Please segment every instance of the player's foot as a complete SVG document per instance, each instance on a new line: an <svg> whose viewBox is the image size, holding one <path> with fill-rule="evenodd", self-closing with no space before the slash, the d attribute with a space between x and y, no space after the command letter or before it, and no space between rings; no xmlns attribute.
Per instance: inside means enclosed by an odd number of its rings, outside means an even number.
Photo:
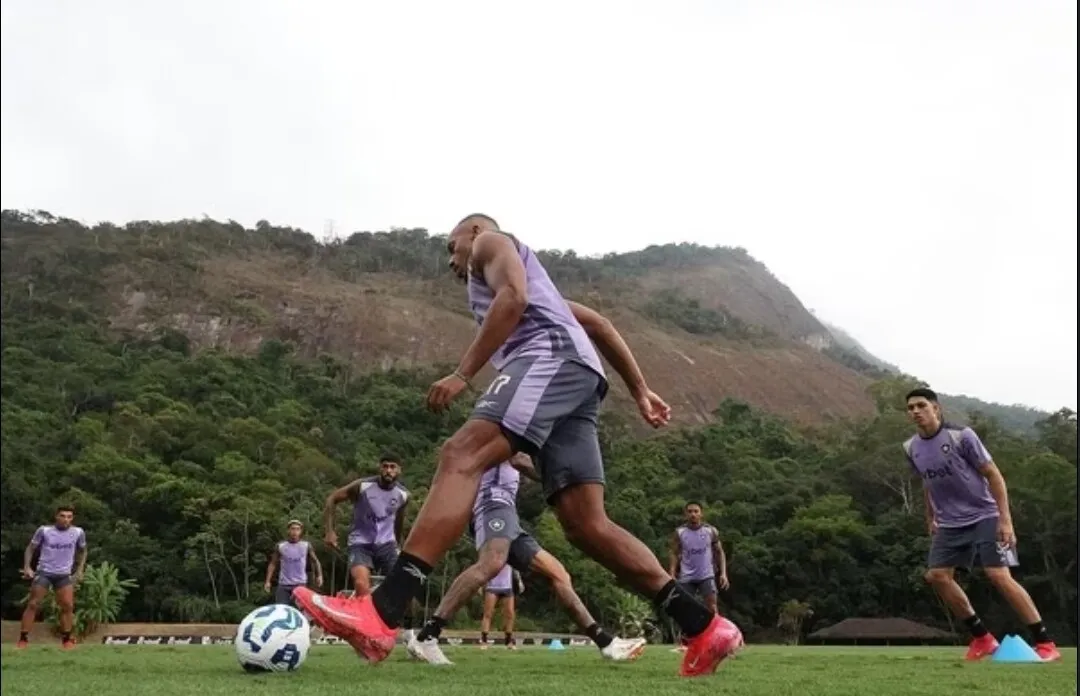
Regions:
<svg viewBox="0 0 1080 696"><path fill-rule="evenodd" d="M977 661L993 654L999 646L999 644L992 634L988 633L980 637L972 639L965 657L966 661Z"/></svg>
<svg viewBox="0 0 1080 696"><path fill-rule="evenodd" d="M402 632L402 642L407 645L412 640L413 640L417 633L414 629L408 629Z"/></svg>
<svg viewBox="0 0 1080 696"><path fill-rule="evenodd" d="M16 644L16 649L24 649L28 647L28 640L24 639L19 639Z"/></svg>
<svg viewBox="0 0 1080 696"><path fill-rule="evenodd" d="M68 638L63 640L61 644L61 648L65 650L70 650L76 648L76 641L72 638Z"/></svg>
<svg viewBox="0 0 1080 696"><path fill-rule="evenodd" d="M406 648L409 655L415 659L435 665L452 665L453 663L445 657L439 646L438 639L430 638L421 642L415 635L406 643Z"/></svg>
<svg viewBox="0 0 1080 696"><path fill-rule="evenodd" d="M1061 659L1061 655L1054 642L1042 642L1035 645L1035 651L1043 661L1056 661Z"/></svg>
<svg viewBox="0 0 1080 696"><path fill-rule="evenodd" d="M643 652L646 646L647 642L645 638L636 638L628 639L615 637L611 643L600 651L603 658L614 661L632 661L637 659Z"/></svg>
<svg viewBox="0 0 1080 696"><path fill-rule="evenodd" d="M512 650L517 650L517 646L516 642L511 642L506 644L507 649Z"/></svg>
<svg viewBox="0 0 1080 696"><path fill-rule="evenodd" d="M325 631L346 640L359 655L372 662L380 662L388 657L394 646L397 632L386 625L376 611L370 594L347 599L317 594L308 588L302 586L294 589L293 596L297 602L312 618L313 622Z"/></svg>
<svg viewBox="0 0 1080 696"><path fill-rule="evenodd" d="M489 646L488 642L484 641L485 642L481 642L480 647L481 650L487 650Z"/></svg>
<svg viewBox="0 0 1080 696"><path fill-rule="evenodd" d="M681 677L695 677L714 673L722 661L736 651L742 642L741 633L735 624L727 619L717 615L712 620L707 628L700 634L689 639L686 644L687 650L684 656L680 670Z"/></svg>

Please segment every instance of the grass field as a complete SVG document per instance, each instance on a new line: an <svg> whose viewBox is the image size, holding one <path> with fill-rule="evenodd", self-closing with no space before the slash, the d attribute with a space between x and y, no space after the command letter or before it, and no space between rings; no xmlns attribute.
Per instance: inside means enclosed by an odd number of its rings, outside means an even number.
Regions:
<svg viewBox="0 0 1080 696"><path fill-rule="evenodd" d="M361 661L345 646L314 646L301 670L293 674L248 675L237 666L231 646L117 646L83 645L70 652L39 644L20 652L5 644L0 665L3 696L35 696L59 690L78 696L157 696L226 694L233 696L275 693L302 696L376 694L383 696L585 695L605 694L662 696L704 693L737 696L939 696L947 694L1062 696L1076 694L1076 650L1068 649L1060 663L1026 664L964 663L962 648L837 648L750 646L735 659L724 663L716 675L689 681L675 676L680 657L665 646L652 646L636 664L603 663L591 648L575 648L560 653L530 646L513 653L497 647L485 652L471 646L445 649L455 666L438 668L407 661L403 650L396 650L389 660L373 667Z"/></svg>

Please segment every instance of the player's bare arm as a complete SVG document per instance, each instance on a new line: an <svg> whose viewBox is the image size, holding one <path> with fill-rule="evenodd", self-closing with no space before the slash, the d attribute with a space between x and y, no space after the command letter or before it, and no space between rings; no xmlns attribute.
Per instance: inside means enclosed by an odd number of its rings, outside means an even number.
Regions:
<svg viewBox="0 0 1080 696"><path fill-rule="evenodd" d="M87 558L88 547L85 542L83 546L77 550L75 568L74 579L76 583L81 582L84 575Z"/></svg>
<svg viewBox="0 0 1080 696"><path fill-rule="evenodd" d="M477 236L473 244L471 272L480 274L494 293L494 299L476 336L462 358L453 374L438 381L429 390L427 402L430 409L437 412L445 410L511 335L519 323L528 303L526 272L514 243L508 236L495 232L484 232Z"/></svg>
<svg viewBox="0 0 1080 696"><path fill-rule="evenodd" d="M727 576L726 555L723 545L719 537L718 533L714 528L713 533L713 555L716 566L717 579L721 589L728 589L729 585L729 581Z"/></svg>
<svg viewBox="0 0 1080 696"><path fill-rule="evenodd" d="M672 577L679 577L677 576L681 552L681 544L677 531L671 535L669 542L669 574Z"/></svg>
<svg viewBox="0 0 1080 696"><path fill-rule="evenodd" d="M408 499L406 503L398 508L395 514L394 529L395 540L400 547L404 542L405 536L404 531L406 512L406 508L408 504Z"/></svg>
<svg viewBox="0 0 1080 696"><path fill-rule="evenodd" d="M992 496L997 504L999 512L999 518L998 541L1015 547L1016 539L1011 517L1006 482L998 467L992 461L978 467L978 472L986 478Z"/></svg>
<svg viewBox="0 0 1080 696"><path fill-rule="evenodd" d="M34 554L37 548L37 546L32 539L31 541L24 550L23 567L22 572L23 577L27 579L33 579L34 573L32 564Z"/></svg>
<svg viewBox="0 0 1080 696"><path fill-rule="evenodd" d="M655 427L665 425L670 419L670 408L660 397L650 390L631 350L610 320L594 310L579 303L567 301L572 313L602 354L617 372L635 399L644 419Z"/></svg>
<svg viewBox="0 0 1080 696"><path fill-rule="evenodd" d="M338 537L335 527L335 514L337 505L350 500L354 500L359 493L361 480L359 479L332 491L325 500L323 517L324 535L324 542L332 549L338 549Z"/></svg>
<svg viewBox="0 0 1080 696"><path fill-rule="evenodd" d="M925 509L925 516L928 533L932 536L936 533L937 529L935 514L929 490L924 484L923 488Z"/></svg>
<svg viewBox="0 0 1080 696"><path fill-rule="evenodd" d="M536 482L540 482L541 478L535 468L533 461L527 454L521 453L516 453L510 460L510 465L522 475L531 480Z"/></svg>
<svg viewBox="0 0 1080 696"><path fill-rule="evenodd" d="M264 590L269 592L272 584L273 577L276 571L279 561L279 551L276 545L271 554L268 565L264 585Z"/></svg>
<svg viewBox="0 0 1080 696"><path fill-rule="evenodd" d="M317 587L322 587L323 583L323 569L316 553L313 547L309 545L308 550L308 558L315 573L315 582Z"/></svg>

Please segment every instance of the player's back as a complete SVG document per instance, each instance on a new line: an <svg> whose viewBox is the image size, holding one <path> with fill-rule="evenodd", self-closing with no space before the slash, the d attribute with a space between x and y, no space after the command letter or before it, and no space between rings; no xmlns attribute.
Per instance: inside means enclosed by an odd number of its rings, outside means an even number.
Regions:
<svg viewBox="0 0 1080 696"><path fill-rule="evenodd" d="M511 235L506 235L514 242L525 269L528 298L528 303L517 326L507 340L491 359L493 366L500 371L506 363L518 358L554 358L580 363L603 377L605 373L596 349L538 258L531 249ZM482 323L494 299L494 293L482 278L470 272L468 282L468 292L471 309L478 323Z"/></svg>

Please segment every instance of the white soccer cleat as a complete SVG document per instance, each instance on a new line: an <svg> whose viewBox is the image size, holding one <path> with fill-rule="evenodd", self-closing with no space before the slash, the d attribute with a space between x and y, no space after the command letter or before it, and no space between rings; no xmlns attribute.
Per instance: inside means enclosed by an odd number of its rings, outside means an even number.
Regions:
<svg viewBox="0 0 1080 696"><path fill-rule="evenodd" d="M616 637L609 645L601 650L601 655L606 659L614 661L632 661L637 659L643 652L646 646L647 642L645 638L636 638L628 639Z"/></svg>
<svg viewBox="0 0 1080 696"><path fill-rule="evenodd" d="M415 659L435 665L452 665L453 663L446 658L438 644L438 640L434 638L423 641L418 640L414 634L410 639L406 646L408 654Z"/></svg>
<svg viewBox="0 0 1080 696"><path fill-rule="evenodd" d="M412 641L415 637L418 632L414 629L410 629L403 631L403 641L406 645Z"/></svg>

